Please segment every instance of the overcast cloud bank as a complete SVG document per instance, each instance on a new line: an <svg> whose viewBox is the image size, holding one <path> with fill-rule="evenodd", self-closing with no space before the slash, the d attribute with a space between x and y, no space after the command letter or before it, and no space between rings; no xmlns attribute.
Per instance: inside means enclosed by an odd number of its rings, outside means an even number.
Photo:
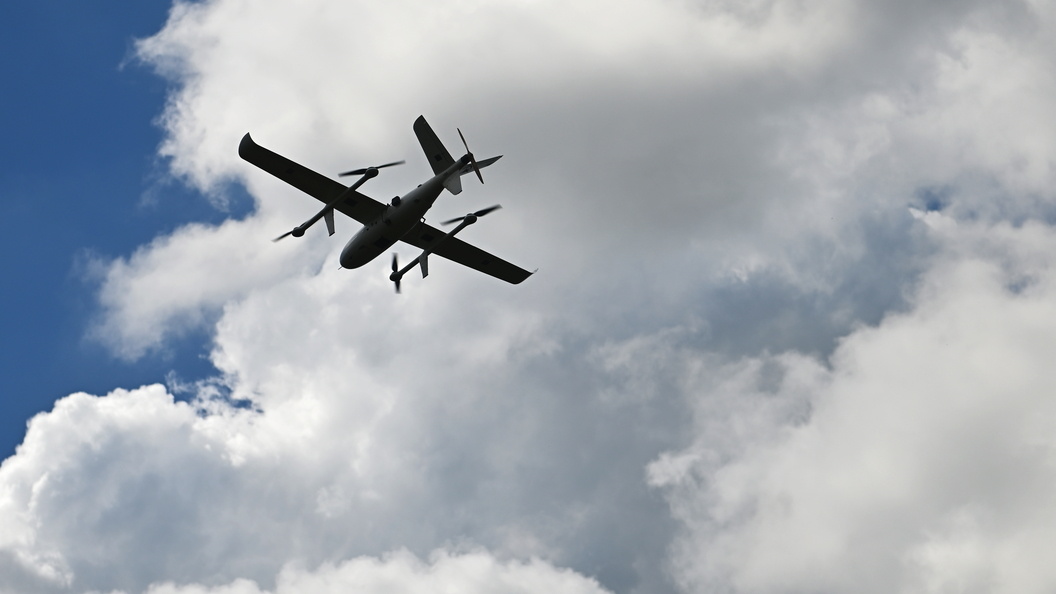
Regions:
<svg viewBox="0 0 1056 594"><path fill-rule="evenodd" d="M106 266L96 335L130 361L149 355L189 328L212 328L216 377L183 388L186 403L161 386L66 397L31 422L21 448L0 467L0 589L7 591L266 592L374 590L489 592L1048 592L1056 581L1049 566L1056 529L1051 353L1056 352L1056 235L1052 227L1056 10L1041 2L624 2L467 2L444 6L407 0L376 6L321 1L287 5L219 0L176 4L165 30L139 44L140 57L176 84L162 120L173 173L221 201L226 183L245 183L258 207L246 220L181 228ZM477 155L505 153L480 186L440 199L436 217L454 216L501 200L505 207L465 238L540 273L516 288L439 261L395 299L382 261L353 272L337 270L338 243L320 232L275 245L268 240L314 212L314 202L236 158L242 133L324 174L406 156L408 164L371 181L368 193L383 199L414 186L426 172L409 124L421 112L452 148L460 126ZM355 227L339 220L339 238Z"/></svg>

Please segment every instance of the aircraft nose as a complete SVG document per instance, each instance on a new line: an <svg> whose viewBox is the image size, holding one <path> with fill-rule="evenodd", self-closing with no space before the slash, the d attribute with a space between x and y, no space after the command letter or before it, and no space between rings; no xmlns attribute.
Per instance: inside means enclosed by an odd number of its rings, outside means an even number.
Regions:
<svg viewBox="0 0 1056 594"><path fill-rule="evenodd" d="M359 248L359 244L354 236L345 246L342 251L339 260L341 267L345 269L353 269L361 266L366 263L362 257L362 252Z"/></svg>
<svg viewBox="0 0 1056 594"><path fill-rule="evenodd" d="M353 261L352 255L347 248L342 251L339 260L340 266L344 269L348 269L355 268Z"/></svg>
<svg viewBox="0 0 1056 594"><path fill-rule="evenodd" d="M339 260L340 267L344 269L353 268L350 265L351 256L351 252L350 247L352 242L350 242L344 246L340 255Z"/></svg>

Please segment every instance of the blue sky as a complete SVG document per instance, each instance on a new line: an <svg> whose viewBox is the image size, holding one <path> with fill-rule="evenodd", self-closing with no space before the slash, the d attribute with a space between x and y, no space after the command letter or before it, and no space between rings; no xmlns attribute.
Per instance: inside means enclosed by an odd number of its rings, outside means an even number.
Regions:
<svg viewBox="0 0 1056 594"><path fill-rule="evenodd" d="M4 288L2 362L5 385L0 423L0 450L5 458L24 437L25 422L36 412L50 409L57 398L79 390L102 394L116 387L163 381L170 370L189 380L210 372L203 335L194 335L168 349L163 355L148 357L133 363L123 362L85 336L95 311L96 283L87 276L84 264L88 253L109 258L126 255L158 234L188 221L217 221L223 216L195 191L171 180L155 151L163 135L155 123L164 105L167 83L132 57L134 40L156 33L164 23L172 3L162 1L126 2L5 2L0 10L3 20L12 24L0 39L0 67L6 79L0 97L0 116L5 133L0 148L6 166L0 177L0 207L10 229L2 236Z"/></svg>

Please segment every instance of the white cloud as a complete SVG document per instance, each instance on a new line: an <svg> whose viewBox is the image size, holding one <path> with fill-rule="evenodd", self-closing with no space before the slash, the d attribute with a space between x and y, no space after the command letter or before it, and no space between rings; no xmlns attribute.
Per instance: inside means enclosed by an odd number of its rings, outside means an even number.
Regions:
<svg viewBox="0 0 1056 594"><path fill-rule="evenodd" d="M120 258L104 266L96 265L101 277L100 303L102 316L91 333L123 359L135 360L150 352L163 350L166 340L214 321L223 305L244 295L253 288L267 285L289 276L291 271L314 272L318 265L305 259L306 252L274 247L266 236L278 226L273 219L261 217L241 221L229 220L216 227L197 224L187 225L140 248L129 258Z"/></svg>
<svg viewBox="0 0 1056 594"><path fill-rule="evenodd" d="M306 592L317 594L356 592L456 593L489 594L552 592L563 594L601 594L606 591L595 582L568 571L560 571L538 561L527 563L502 563L484 553L451 554L440 551L434 552L427 564L405 551L398 551L381 558L359 558L335 565L328 564L311 571L290 566L284 569L277 579L274 594L290 594ZM256 584L247 580L238 580L228 585L211 588L170 584L152 586L147 594L262 594L273 590L262 591Z"/></svg>
<svg viewBox="0 0 1056 594"><path fill-rule="evenodd" d="M592 591L648 592L846 590L1045 589L1053 580L1034 559L1050 550L1049 409L1043 400L1051 321L1051 205L1052 9L1036 3L817 2L602 2L276 3L217 0L176 5L166 29L140 44L141 56L176 83L163 123L174 174L220 197L227 182L245 182L258 208L243 221L187 226L103 267L97 336L128 360L166 348L169 338L193 328L211 328L218 378L198 386L193 404L179 403L161 387L68 397L33 421L24 444L0 472L0 589L45 591L278 592L364 587ZM452 148L460 125L477 154L506 153L483 186L440 199L438 219L499 201L507 206L464 237L541 272L516 288L438 260L429 279L406 278L404 294L395 299L382 260L355 272L337 270L336 254L350 222L328 241L319 227L302 240L268 241L315 211L315 202L237 159L242 133L324 174L405 156L409 163L370 182L368 193L382 198L414 186L425 173L409 123L422 112Z"/></svg>
<svg viewBox="0 0 1056 594"><path fill-rule="evenodd" d="M332 426L321 418L328 414L348 421L356 417L309 392L289 406L273 406L265 413L230 409L202 417L193 405L176 401L159 385L132 391L119 390L100 398L78 393L59 401L53 411L36 416L19 451L0 468L4 496L0 508L6 526L0 546L11 569L0 589L45 591L142 590L152 583L224 585L215 591L243 591L251 578L262 590L284 592L307 586L313 591L381 584L416 592L425 585L482 592L543 587L561 592L601 592L595 582L524 553L528 562L500 561L487 551L465 552L473 540L472 513L488 513L485 500L466 505L421 491L423 487L450 489L458 485L435 475L437 463L451 471L456 460L416 448L414 434L393 435L369 419L363 428ZM432 552L428 568L400 549L400 540ZM376 550L385 559L356 558L353 550ZM461 524L466 535L463 545L453 541ZM464 516L445 522L434 516L446 514ZM450 554L425 543L455 547ZM151 586L151 591L170 591L170 586ZM205 586L187 586L187 591L208 590ZM429 439L428 427L418 435ZM448 523L445 533L433 534Z"/></svg>
<svg viewBox="0 0 1056 594"><path fill-rule="evenodd" d="M697 404L700 427L694 447L665 455L651 466L652 481L669 489L675 511L688 527L678 549L676 565L686 587L693 591L730 583L738 592L819 591L940 592L940 591L1046 592L1056 583L1056 574L1041 559L1049 556L1056 522L1049 503L1056 487L1054 470L1056 410L1047 395L1054 380L1049 355L1056 346L1056 277L1051 274L1056 235L1049 227L957 224L941 215L929 215L949 246L925 275L912 309L845 337L826 369L799 359L777 359L785 377L769 390L754 387L764 381L760 364L725 375L736 385L732 396L721 391L702 391ZM754 425L751 436L723 427L724 422L758 418L761 411L781 411ZM722 410L718 403L746 399L754 417Z"/></svg>
<svg viewBox="0 0 1056 594"><path fill-rule="evenodd" d="M423 112L453 147L455 125L463 128L477 152L507 153L500 165L488 170L489 185L439 202L438 217L499 201L508 207L467 237L530 268L541 267L553 300L611 283L621 287L655 271L651 284L692 291L698 277L722 277L727 270L774 271L803 291L827 291L868 252L893 247L862 244L862 226L891 216L923 191L939 192L968 214L992 210L995 196L1033 209L1051 183L1051 134L1044 134L1053 54L1047 51L1051 17L1040 8L969 3L947 5L852 2L758 3L747 12L724 3L626 2L619 11L595 2L486 2L439 6L409 2L376 7L320 2L287 6L231 2L179 3L166 29L140 44L140 55L179 84L163 120L170 137L163 148L177 174L212 192L230 180L245 179L260 208L241 241L221 227L216 243L241 245L228 258L206 258L181 244L150 268L192 268L204 278L243 279L237 283L200 283L183 298L159 298L150 290L128 289L150 274L117 262L104 286L104 334L131 358L219 303L242 296L257 279L273 278L289 265L270 260L291 247L254 244L248 235L272 238L314 212L314 202L238 159L234 147L247 130L262 143L326 174L400 156L410 163L371 182L367 191L381 198L407 190L424 175L409 122ZM300 255L318 261L339 249L336 238ZM908 265L891 267L889 283L904 282ZM231 268L248 259L250 273L231 275ZM689 269L678 259L693 250Z"/></svg>

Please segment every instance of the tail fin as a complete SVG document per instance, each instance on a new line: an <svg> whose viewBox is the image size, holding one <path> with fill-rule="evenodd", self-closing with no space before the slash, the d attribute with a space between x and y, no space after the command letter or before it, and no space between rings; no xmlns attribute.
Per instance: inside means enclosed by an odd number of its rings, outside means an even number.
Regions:
<svg viewBox="0 0 1056 594"><path fill-rule="evenodd" d="M413 129L433 170L434 174L439 174L456 162L423 117L419 116L414 123ZM459 194L462 190L460 175L453 175L444 181L444 186L453 194Z"/></svg>
<svg viewBox="0 0 1056 594"><path fill-rule="evenodd" d="M428 124L423 116L419 116L414 123L413 127L414 131L433 170L434 174L438 174L452 165L455 161Z"/></svg>
<svg viewBox="0 0 1056 594"><path fill-rule="evenodd" d="M439 174L456 162L436 135L423 116L419 116L414 122L413 129L432 168L434 174ZM444 186L453 194L459 194L462 190L460 177L473 171L471 164L467 164L458 171L458 175L451 176L444 182ZM477 163L478 169L482 169L492 164L500 159L502 155L482 160Z"/></svg>

